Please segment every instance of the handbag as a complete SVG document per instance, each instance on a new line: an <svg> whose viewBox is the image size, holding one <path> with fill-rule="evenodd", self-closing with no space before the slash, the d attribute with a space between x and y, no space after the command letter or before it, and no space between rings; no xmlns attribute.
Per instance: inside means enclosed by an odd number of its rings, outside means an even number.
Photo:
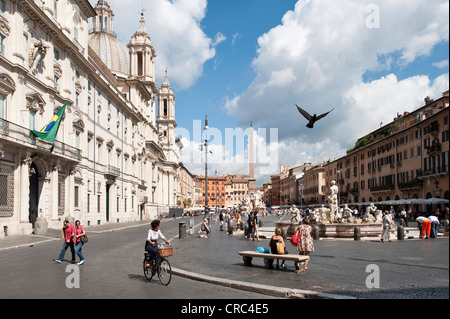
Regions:
<svg viewBox="0 0 450 319"><path fill-rule="evenodd" d="M81 235L80 239L83 244L88 242L88 238L86 234L82 236Z"/></svg>
<svg viewBox="0 0 450 319"><path fill-rule="evenodd" d="M298 229L291 238L290 241L291 244L296 247L298 246L300 237L300 233Z"/></svg>
<svg viewBox="0 0 450 319"><path fill-rule="evenodd" d="M277 242L279 243L276 243L277 251L278 254L285 254L285 249L282 243L281 242Z"/></svg>

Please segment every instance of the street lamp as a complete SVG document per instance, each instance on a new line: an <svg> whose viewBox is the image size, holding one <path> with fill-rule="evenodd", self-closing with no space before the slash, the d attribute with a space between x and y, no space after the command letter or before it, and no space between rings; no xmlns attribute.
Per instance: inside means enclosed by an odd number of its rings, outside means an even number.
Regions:
<svg viewBox="0 0 450 319"><path fill-rule="evenodd" d="M215 204L216 210L215 208L215 213L217 213L218 209L218 189L219 185L218 181L217 177L218 179L217 168L215 171L216 180L215 185L216 183L216 189Z"/></svg>
<svg viewBox="0 0 450 319"><path fill-rule="evenodd" d="M205 140L203 145L201 145L201 150L203 151L204 149L205 153L205 216L207 216L209 212L208 201L208 172L207 163L208 149L208 145L207 132L209 129L207 115L205 118L205 124L204 128Z"/></svg>

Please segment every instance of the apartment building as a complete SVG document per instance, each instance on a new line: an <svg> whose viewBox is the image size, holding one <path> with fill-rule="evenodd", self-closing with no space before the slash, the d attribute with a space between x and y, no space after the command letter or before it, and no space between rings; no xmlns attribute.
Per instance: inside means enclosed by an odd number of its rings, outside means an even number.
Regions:
<svg viewBox="0 0 450 319"><path fill-rule="evenodd" d="M194 207L195 201L195 178L193 174L191 174L189 170L183 165L181 165L181 199L182 203L181 204L183 208L189 208Z"/></svg>
<svg viewBox="0 0 450 319"><path fill-rule="evenodd" d="M338 161L343 175L339 182L342 187L341 198L347 203L418 198L449 198L449 169L448 165L449 139L449 93L447 90L437 101L426 97L424 106L410 113L398 114L392 122L358 140L354 149L350 150L347 155Z"/></svg>
<svg viewBox="0 0 450 319"><path fill-rule="evenodd" d="M328 194L332 179L336 181L340 189L340 203L358 203L417 198L431 198L435 197L448 199L448 91L438 100L425 99L425 105L411 113L397 114L393 121L377 130L359 139L354 148L348 151L347 155L329 163L326 167L326 190Z"/></svg>
<svg viewBox="0 0 450 319"><path fill-rule="evenodd" d="M282 197L282 188L281 181L285 179L288 176L289 172L289 167L285 167L284 165L280 165L280 173L275 175L271 175L272 191L272 196L271 201L273 206L278 206L283 205L281 195ZM286 190L283 190L283 194L285 194Z"/></svg>
<svg viewBox="0 0 450 319"><path fill-rule="evenodd" d="M270 181L263 184L264 202L266 205L266 207L271 207L272 205L272 182Z"/></svg>
<svg viewBox="0 0 450 319"><path fill-rule="evenodd" d="M225 185L227 178L224 176L208 176L208 187L207 191L208 207L213 208L214 207L220 208L224 208L226 204ZM202 201L200 205L196 202L198 207L205 207L206 203L206 181L204 176L195 176L196 181L200 181L202 186Z"/></svg>
<svg viewBox="0 0 450 319"><path fill-rule="evenodd" d="M304 176L296 180L296 187L287 182L289 174L278 174L271 177L272 187L272 199L286 198L288 188L291 194L297 191L301 205L316 205L327 204L332 180L336 181L340 190L339 199L340 204L362 203L415 198L440 198L449 199L449 91L445 91L437 101L427 97L423 106L410 113L397 114L393 121L357 140L355 147L347 151L347 155L332 161L324 162L305 171ZM272 205L285 204L281 201L277 202L272 201Z"/></svg>
<svg viewBox="0 0 450 319"><path fill-rule="evenodd" d="M244 199L244 197L248 194L250 185L250 175L226 175L225 192L225 196L226 200L225 203L225 207L233 208L237 207L241 204Z"/></svg>

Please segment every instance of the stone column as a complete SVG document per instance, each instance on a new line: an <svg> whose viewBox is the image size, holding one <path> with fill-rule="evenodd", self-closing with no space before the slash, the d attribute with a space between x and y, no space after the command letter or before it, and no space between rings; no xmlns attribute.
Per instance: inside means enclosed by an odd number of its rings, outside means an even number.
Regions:
<svg viewBox="0 0 450 319"><path fill-rule="evenodd" d="M51 209L51 220L56 221L57 221L59 217L58 214L58 205L59 191L58 187L59 181L59 172L60 166L56 165L52 167L51 176Z"/></svg>
<svg viewBox="0 0 450 319"><path fill-rule="evenodd" d="M20 192L19 196L20 200L20 223L29 223L29 194L30 190L29 181L29 170L33 160L29 157L27 157L21 161L20 182Z"/></svg>

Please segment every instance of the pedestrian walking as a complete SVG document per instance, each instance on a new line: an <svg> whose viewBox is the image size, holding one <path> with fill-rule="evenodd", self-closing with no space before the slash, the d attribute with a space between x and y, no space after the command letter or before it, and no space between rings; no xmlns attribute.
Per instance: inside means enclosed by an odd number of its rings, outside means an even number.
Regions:
<svg viewBox="0 0 450 319"><path fill-rule="evenodd" d="M75 223L75 232L76 246L75 251L78 256L79 256L80 260L80 262L76 264L78 265L82 265L85 261L85 259L82 253L82 248L84 244L84 242L82 240L82 236L85 236L86 234L84 228L81 224L79 220L78 219Z"/></svg>
<svg viewBox="0 0 450 319"><path fill-rule="evenodd" d="M258 241L261 241L259 237L258 226L258 216L257 211L254 211L253 216L253 224L254 230L253 237L253 241L254 241L256 237Z"/></svg>
<svg viewBox="0 0 450 319"><path fill-rule="evenodd" d="M438 237L438 233L440 222L438 218L439 214L440 215L439 211L437 211L435 216L433 215L429 216L428 219L430 220L431 224L431 238L436 238Z"/></svg>
<svg viewBox="0 0 450 319"><path fill-rule="evenodd" d="M220 231L223 231L224 229L224 216L222 211L221 210L219 215L220 227ZM228 220L228 217L225 218Z"/></svg>
<svg viewBox="0 0 450 319"><path fill-rule="evenodd" d="M297 247L297 251L298 251L300 255L310 256L310 252L314 251L314 245L313 240L311 235L312 231L312 227L309 224L309 220L306 216L302 222L302 224L298 227L299 235L299 243ZM308 270L308 267L309 259L305 261L305 270Z"/></svg>
<svg viewBox="0 0 450 319"><path fill-rule="evenodd" d="M382 224L383 222L383 228L381 242L385 242L386 241L391 242L390 237L390 231L392 228L392 217L390 212L386 211L383 214L383 219Z"/></svg>
<svg viewBox="0 0 450 319"><path fill-rule="evenodd" d="M416 220L417 221L420 232L420 239L427 239L430 237L431 227L431 223L429 219L423 216L419 216Z"/></svg>
<svg viewBox="0 0 450 319"><path fill-rule="evenodd" d="M278 255L288 254L283 237L281 235L282 232L280 228L275 229L275 235L271 237L269 244L270 249L272 254L280 254ZM282 268L286 268L285 264L285 260L282 260L281 266ZM279 259L277 259L277 263L276 268L279 268Z"/></svg>
<svg viewBox="0 0 450 319"><path fill-rule="evenodd" d="M404 220L406 227L408 227L408 223L407 214L405 207L404 206L400 213L400 218Z"/></svg>
<svg viewBox="0 0 450 319"><path fill-rule="evenodd" d="M74 246L75 228L68 220L64 220L64 223L62 235L64 239L64 245L63 243L62 249L58 258L54 260L55 262L60 263L63 261L67 248L70 248L72 256L72 261L70 262L75 263L76 259L75 258L75 250Z"/></svg>
<svg viewBox="0 0 450 319"><path fill-rule="evenodd" d="M247 223L248 223L247 236L248 239L252 239L253 235L254 228L253 217L252 213L251 212L248 214L248 218Z"/></svg>

